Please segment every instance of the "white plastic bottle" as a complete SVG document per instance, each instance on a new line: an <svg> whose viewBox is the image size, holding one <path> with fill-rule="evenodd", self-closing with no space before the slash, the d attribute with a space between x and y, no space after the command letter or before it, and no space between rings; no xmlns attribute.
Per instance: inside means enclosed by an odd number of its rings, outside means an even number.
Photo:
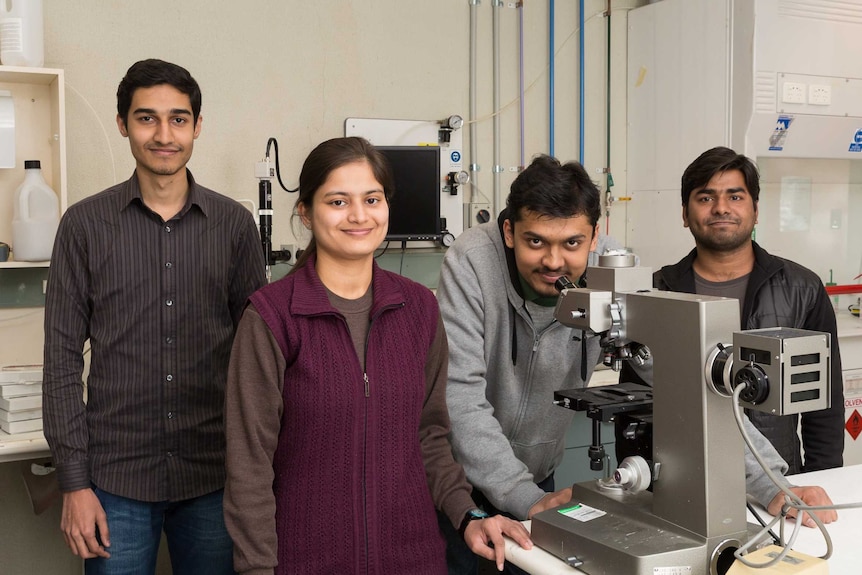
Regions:
<svg viewBox="0 0 862 575"><path fill-rule="evenodd" d="M59 222L59 198L45 181L42 174L39 160L27 160L25 164L25 179L15 192L14 205L14 214L12 224L12 253L15 261L46 261L50 259Z"/></svg>
<svg viewBox="0 0 862 575"><path fill-rule="evenodd" d="M3 65L12 66L42 67L44 63L44 40L42 0L0 0L0 61Z"/></svg>

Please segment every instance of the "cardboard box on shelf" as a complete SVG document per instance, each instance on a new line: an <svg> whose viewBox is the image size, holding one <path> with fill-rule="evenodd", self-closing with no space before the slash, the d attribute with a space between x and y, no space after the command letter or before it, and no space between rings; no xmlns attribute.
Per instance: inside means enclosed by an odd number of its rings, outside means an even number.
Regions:
<svg viewBox="0 0 862 575"><path fill-rule="evenodd" d="M42 430L43 422L42 418L35 419L11 422L8 422L0 420L0 429L9 434L23 433Z"/></svg>
<svg viewBox="0 0 862 575"><path fill-rule="evenodd" d="M33 395L41 395L42 391L42 382L28 382L26 383L0 383L0 397L8 398Z"/></svg>
<svg viewBox="0 0 862 575"><path fill-rule="evenodd" d="M4 398L0 397L0 408L9 412L18 412L27 410L38 409L42 407L42 397L41 394L35 395L10 398Z"/></svg>
<svg viewBox="0 0 862 575"><path fill-rule="evenodd" d="M16 366L4 366L0 367L0 384L11 383L18 383L39 382L43 382L43 371L41 365L26 365Z"/></svg>
<svg viewBox="0 0 862 575"><path fill-rule="evenodd" d="M0 421L13 422L42 418L42 409L33 409L14 412L9 412L0 408Z"/></svg>

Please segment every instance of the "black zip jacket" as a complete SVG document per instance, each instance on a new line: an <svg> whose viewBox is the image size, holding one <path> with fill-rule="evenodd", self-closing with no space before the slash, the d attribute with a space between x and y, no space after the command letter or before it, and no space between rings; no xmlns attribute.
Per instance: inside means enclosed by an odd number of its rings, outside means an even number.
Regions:
<svg viewBox="0 0 862 575"><path fill-rule="evenodd" d="M785 327L827 332L831 334L831 408L802 414L801 445L805 452L804 462L800 451L799 424L799 415L778 416L747 410L750 420L773 444L789 466L788 475L843 466L844 428L844 405L843 382L836 319L829 297L819 277L808 269L794 262L770 254L753 241L755 264L748 281L741 321L742 329ZM693 262L697 255L696 248L677 264L665 266L653 274L653 284L656 289L679 292L695 293Z"/></svg>

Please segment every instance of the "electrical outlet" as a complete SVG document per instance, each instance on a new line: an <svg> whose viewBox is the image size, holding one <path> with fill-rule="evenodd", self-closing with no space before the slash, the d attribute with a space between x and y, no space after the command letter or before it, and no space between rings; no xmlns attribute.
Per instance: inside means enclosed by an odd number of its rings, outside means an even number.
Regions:
<svg viewBox="0 0 862 575"><path fill-rule="evenodd" d="M806 101L806 85L802 83L790 82L785 82L782 87L782 102L787 103L804 104Z"/></svg>
<svg viewBox="0 0 862 575"><path fill-rule="evenodd" d="M831 105L831 85L825 84L810 84L808 90L808 103L812 105L826 106Z"/></svg>

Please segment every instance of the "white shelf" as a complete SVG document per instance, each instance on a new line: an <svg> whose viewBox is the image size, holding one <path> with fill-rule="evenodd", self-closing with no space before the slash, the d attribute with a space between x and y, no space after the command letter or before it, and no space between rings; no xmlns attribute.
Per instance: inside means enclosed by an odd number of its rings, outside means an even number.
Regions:
<svg viewBox="0 0 862 575"><path fill-rule="evenodd" d="M32 459L42 457L50 456L50 451L46 440L42 431L38 431L15 434L8 434L0 429L0 463L15 461Z"/></svg>
<svg viewBox="0 0 862 575"><path fill-rule="evenodd" d="M16 166L14 169L0 169L0 241L12 245L11 229L14 191L24 179L24 160L40 160L44 178L58 196L61 214L66 210L67 202L64 71L59 69L0 66L0 90L8 90L12 95L15 111ZM49 262L11 262L0 262L0 268L30 268L47 267Z"/></svg>
<svg viewBox="0 0 862 575"><path fill-rule="evenodd" d="M63 70L59 69L39 68L8 66L0 65L0 74L3 82L15 83L34 84L50 85L59 77L63 76Z"/></svg>
<svg viewBox="0 0 862 575"><path fill-rule="evenodd" d="M7 268L40 268L49 266L49 261L24 262L10 261L0 262L0 269Z"/></svg>

